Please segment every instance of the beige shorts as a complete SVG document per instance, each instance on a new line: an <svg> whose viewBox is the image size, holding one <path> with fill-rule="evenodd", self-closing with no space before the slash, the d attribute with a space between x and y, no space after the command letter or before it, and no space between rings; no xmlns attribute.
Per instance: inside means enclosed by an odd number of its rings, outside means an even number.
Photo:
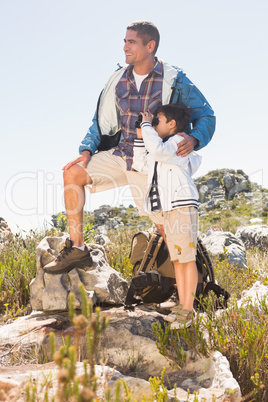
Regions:
<svg viewBox="0 0 268 402"><path fill-rule="evenodd" d="M115 197L118 201L118 205L124 201L124 199L128 199L127 190L121 187L128 185L131 191L133 199L139 211L140 215L149 215L144 210L144 201L148 186L147 181L149 176L135 171L128 171L126 165L126 158L115 155L113 155L114 150L112 148L111 150L99 152L93 155L85 169L88 174L94 182L88 186L91 193L101 192L106 190L115 189ZM155 218L150 216L154 223L158 223L153 219ZM80 167L81 163L79 163Z"/></svg>
<svg viewBox="0 0 268 402"><path fill-rule="evenodd" d="M172 261L177 261L184 263L195 261L196 257L197 238L198 230L198 210L194 207L189 207L185 208L180 208L170 211L163 212L161 223L160 221L158 212L155 219L164 226L165 235L170 255Z"/></svg>

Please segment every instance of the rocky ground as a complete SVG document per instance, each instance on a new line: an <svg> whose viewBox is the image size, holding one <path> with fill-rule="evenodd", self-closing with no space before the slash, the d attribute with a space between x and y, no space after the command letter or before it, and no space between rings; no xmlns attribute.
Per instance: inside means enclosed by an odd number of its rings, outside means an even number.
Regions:
<svg viewBox="0 0 268 402"><path fill-rule="evenodd" d="M58 254L64 243L67 234L44 238L37 248L37 273L30 285L32 314L0 326L0 400L19 401L25 400L25 388L31 374L33 381L38 385L50 372L52 376L51 394L55 393L57 370L55 363L39 364L22 364L26 360L36 362L40 353L50 362L49 332L54 332L57 346L62 344L64 336L69 335L73 340L75 332L68 316L68 296L71 291L75 294L75 307L79 309L82 303L79 285L83 285L89 300L96 305L102 305L104 314L110 318L110 323L101 338L101 353L96 370L99 375L99 398L103 397L104 390L108 385L115 393L115 383L118 378L123 378L132 390L132 394L138 401L142 400L142 394L150 395L150 385L148 381L150 376L160 376L164 366L166 369L165 384L168 388L168 401L174 400L174 384L177 384L177 397L179 401L194 400L194 396L187 396L187 388L192 393L197 390L198 400L241 401L240 387L231 372L227 359L216 351L207 358L200 358L181 341L186 355L186 362L181 370L173 361L161 355L156 345L156 339L152 329L152 322L164 323L164 315L157 312L154 305L147 305L136 307L135 311L124 310L122 306L128 286L123 276L109 265L105 252L104 245L110 242L108 235L110 229L119 230L125 226L138 225L138 230L148 226L148 219L138 219L136 208L112 208L105 205L88 215L94 231L95 243L89 245L94 263L84 269L74 269L69 274L61 275L44 274L42 267ZM234 269L247 270L246 250L253 247L267 251L268 239L267 212L268 208L268 193L249 181L246 175L241 171L221 170L196 180L201 202L200 215L202 240L211 254L223 258L227 258ZM250 297L254 302L258 302L258 297L268 295L268 287L257 281L252 288L243 294L239 303L243 303L243 298ZM5 221L0 219L0 243L5 244L12 235ZM81 339L81 354L85 353L86 337L84 332ZM82 366L78 362L77 371L82 373ZM228 219L235 222L225 224ZM57 225L56 216L53 222Z"/></svg>

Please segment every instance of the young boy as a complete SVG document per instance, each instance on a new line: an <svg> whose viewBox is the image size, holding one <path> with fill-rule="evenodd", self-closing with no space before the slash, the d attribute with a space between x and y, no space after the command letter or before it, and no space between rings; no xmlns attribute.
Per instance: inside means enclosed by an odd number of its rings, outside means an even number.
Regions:
<svg viewBox="0 0 268 402"><path fill-rule="evenodd" d="M183 132L190 121L190 109L183 105L168 105L160 106L156 112L159 122L154 129L152 125L152 115L147 112L142 114L141 129L137 129L137 138L134 142L133 168L142 173L148 174L148 190L145 200L145 209L149 214L155 214L164 228L164 235L174 267L180 305L174 307L166 318L171 324L172 330L190 326L192 321L194 296L198 280L198 274L195 261L198 224L198 192L191 176L197 171L202 159L194 151L185 157L176 156L177 145L184 137L175 134Z"/></svg>

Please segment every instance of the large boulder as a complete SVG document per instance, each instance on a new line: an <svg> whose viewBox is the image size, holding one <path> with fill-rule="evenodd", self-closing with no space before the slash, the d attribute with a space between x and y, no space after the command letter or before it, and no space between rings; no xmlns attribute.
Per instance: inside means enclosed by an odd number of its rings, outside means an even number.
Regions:
<svg viewBox="0 0 268 402"><path fill-rule="evenodd" d="M247 176L238 173L234 174L231 173L227 171L223 173L223 181L225 189L226 197L229 198L233 198L235 194L248 191L250 187L250 183Z"/></svg>
<svg viewBox="0 0 268 402"><path fill-rule="evenodd" d="M135 307L135 311L125 311L123 307L110 309L105 311L105 315L110 319L110 323L102 338L101 347L104 359L110 366L123 367L125 371L127 369L133 374L137 374L143 378L149 378L149 376L160 376L163 367L166 367L166 371L170 372L175 370L177 366L170 360L160 354L156 344L156 339L152 329L152 324L159 321L163 326L164 322L163 316L152 308L144 306L139 308ZM188 350L188 346L184 343L185 350Z"/></svg>
<svg viewBox="0 0 268 402"><path fill-rule="evenodd" d="M103 361L107 365L95 366L99 386L97 392L98 397L102 400L105 388L105 384L111 388L113 396L115 391L115 381L123 378L129 387L133 397L142 402L142 394L148 397L152 393L148 380L150 376L160 376L164 367L166 368L165 385L168 390L168 401L174 401L174 385L177 384L176 394L180 401L194 401L193 391L197 391L198 401L209 400L225 401L228 395L228 390L232 390L230 401L239 401L240 389L230 370L228 360L218 352L214 352L209 358L199 358L196 353L189 352L187 345L182 343L187 358L184 366L180 369L170 360L161 355L156 346L155 337L152 330L152 322L158 322L163 325L163 316L148 306L141 306L132 311L125 311L122 307L118 308L113 307L102 312L110 319L110 323L102 335L97 363ZM54 363L29 365L10 367L8 358L15 352L18 360L18 350L21 356L25 355L46 356L47 360L51 360L49 334L53 330L55 337L56 348L64 344L64 338L69 337L71 344L75 343L75 330L66 314L33 314L21 317L12 323L3 325L0 329L0 348L2 352L0 364L7 367L0 368L0 400L17 401L25 400L26 381L31 377L33 382L38 388L51 371L51 382L52 388L48 390L51 398L56 392L58 370ZM80 334L79 346L81 359L85 359L88 341L85 329ZM77 375L83 375L83 363L77 363ZM191 395L186 392L189 388ZM110 368L116 366L117 370ZM120 400L124 399L123 393Z"/></svg>
<svg viewBox="0 0 268 402"><path fill-rule="evenodd" d="M262 303L261 303L264 298L268 299L268 286L264 285L260 281L256 281L253 286L249 289L242 292L242 296L240 300L238 302L238 306L245 305L250 301L252 304L257 306L260 311L263 309Z"/></svg>
<svg viewBox="0 0 268 402"><path fill-rule="evenodd" d="M251 248L255 247L260 249L264 251L268 251L268 226L264 225L251 225L253 226L248 226L238 229L236 233L236 237L241 241L243 242L246 248Z"/></svg>
<svg viewBox="0 0 268 402"><path fill-rule="evenodd" d="M246 251L243 243L231 232L217 231L209 230L207 235L203 235L202 239L205 246L208 250L213 256L218 255L222 259L227 254L229 263L240 268L247 268L246 263Z"/></svg>
<svg viewBox="0 0 268 402"><path fill-rule="evenodd" d="M241 392L238 384L233 377L226 360L219 352L215 352L210 359L202 359L195 364L191 364L187 370L180 370L182 378L188 375L188 380L184 380L184 386L178 381L176 389L176 396L180 402L193 401L210 401L225 402L223 401L238 402L241 400ZM46 378L49 382L50 386L46 387L48 399L51 400L57 391L58 377L58 368L54 362L40 365L34 364L23 366L6 367L0 368L0 400L12 402L22 402L26 400L26 386L35 384L36 394L37 397L44 397L44 385ZM115 400L116 394L116 385L118 380L124 380L131 393L133 399L139 402L144 401L144 397L152 397L154 394L148 381L144 379L123 374L117 369L102 365L95 365L95 372L97 379L97 386L96 395L99 400L105 400L105 393L109 387L111 395L111 400ZM78 362L76 365L76 376L82 378L84 375L84 363ZM190 388L196 383L195 391L197 391L197 395L189 394L185 389L187 382L191 384ZM175 394L173 390L168 391L167 402L173 402ZM119 399L121 401L125 400L125 393L124 388L121 384ZM89 365L87 365L87 372L91 371ZM207 386L203 385L206 382Z"/></svg>
<svg viewBox="0 0 268 402"><path fill-rule="evenodd" d="M41 241L36 250L37 260L37 270L35 279L30 283L31 303L33 310L40 311L55 311L59 310L64 311L68 311L68 296L71 291L75 294L75 308L81 307L81 297L80 286L83 285L89 298L93 303L118 304L122 304L127 293L128 285L121 275L108 264L107 258L103 246L94 244L88 245L93 262L84 268L75 268L67 274L54 275L43 272L43 266L50 262L57 256L64 245L67 235L63 234L54 237L46 237Z"/></svg>

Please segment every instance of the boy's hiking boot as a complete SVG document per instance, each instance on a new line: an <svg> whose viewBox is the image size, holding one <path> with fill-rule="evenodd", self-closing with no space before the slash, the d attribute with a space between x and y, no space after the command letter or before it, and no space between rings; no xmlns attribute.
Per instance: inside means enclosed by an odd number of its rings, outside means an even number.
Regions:
<svg viewBox="0 0 268 402"><path fill-rule="evenodd" d="M181 329L190 327L193 321L194 314L193 311L191 311L183 309L179 312L181 313L177 315L175 321L171 323L170 329Z"/></svg>
<svg viewBox="0 0 268 402"><path fill-rule="evenodd" d="M92 259L90 255L89 251L86 245L84 250L82 251L74 247L72 247L73 243L68 237L65 243L65 247L61 251L58 257L52 262L44 266L43 269L46 273L53 274L60 274L67 273L74 268L82 268L86 266L90 266L92 263Z"/></svg>
<svg viewBox="0 0 268 402"><path fill-rule="evenodd" d="M178 298L177 291L175 291L171 296L170 298L163 302L157 305L156 310L161 313L164 314L169 314L172 309L180 305L179 299Z"/></svg>
<svg viewBox="0 0 268 402"><path fill-rule="evenodd" d="M182 304L178 304L170 309L172 311L165 317L165 321L172 322L176 321L177 316L179 316L181 312L181 311L185 311L183 310L183 306Z"/></svg>
<svg viewBox="0 0 268 402"><path fill-rule="evenodd" d="M183 307L180 303L179 305L174 307L171 309L171 313L165 317L165 320L171 323L171 329L180 329L185 327L187 328L191 325L193 320L194 312L186 309L183 309Z"/></svg>

